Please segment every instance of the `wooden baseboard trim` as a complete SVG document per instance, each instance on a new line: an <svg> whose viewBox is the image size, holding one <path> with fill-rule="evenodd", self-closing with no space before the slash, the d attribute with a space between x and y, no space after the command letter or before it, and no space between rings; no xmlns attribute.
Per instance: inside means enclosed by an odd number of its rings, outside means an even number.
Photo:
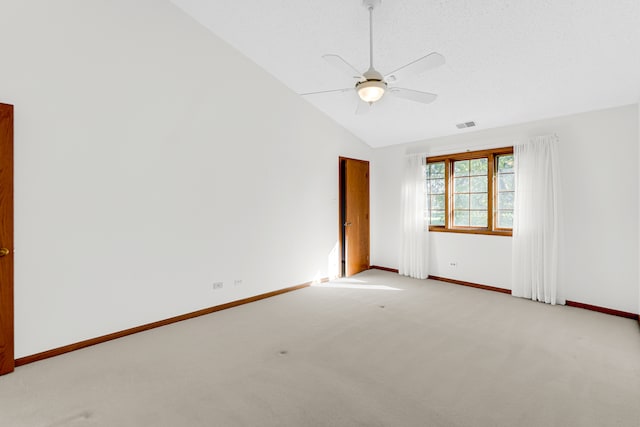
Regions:
<svg viewBox="0 0 640 427"><path fill-rule="evenodd" d="M633 319L638 321L640 326L640 314L622 311L578 302L567 300L564 305L600 312L611 315ZM469 282L429 275L428 279L436 280L445 282L482 289L507 294L511 294L512 290ZM399 272L398 269L394 269L381 266L372 265L369 269L375 269L397 273Z"/></svg>
<svg viewBox="0 0 640 427"><path fill-rule="evenodd" d="M220 311L290 292L308 287L314 282L309 282L302 284L266 293L203 309L185 314L154 322L121 331L71 344L39 353L15 359L15 366L17 367L32 363L105 342L152 329ZM329 278L322 278L320 282L326 282Z"/></svg>
<svg viewBox="0 0 640 427"><path fill-rule="evenodd" d="M628 318L636 320L637 318L640 322L640 316L637 314L603 307L587 304L568 300L564 303L568 306L570 306L589 310L603 313L616 316Z"/></svg>
<svg viewBox="0 0 640 427"><path fill-rule="evenodd" d="M452 279L429 275L428 279L436 280L460 285L482 289L507 294L511 294L511 290L507 289L501 288L469 282Z"/></svg>
<svg viewBox="0 0 640 427"><path fill-rule="evenodd" d="M395 273L399 273L399 270L397 269L390 268L381 266L373 265L369 267L371 268L369 269L376 269L390 272Z"/></svg>

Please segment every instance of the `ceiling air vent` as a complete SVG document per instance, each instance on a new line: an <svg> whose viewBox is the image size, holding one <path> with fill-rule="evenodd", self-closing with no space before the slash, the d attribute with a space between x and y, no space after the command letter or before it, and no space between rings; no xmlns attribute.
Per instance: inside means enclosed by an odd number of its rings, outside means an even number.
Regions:
<svg viewBox="0 0 640 427"><path fill-rule="evenodd" d="M473 121L469 121L471 122L466 122L457 124L456 126L458 129L462 129L476 126L475 122Z"/></svg>

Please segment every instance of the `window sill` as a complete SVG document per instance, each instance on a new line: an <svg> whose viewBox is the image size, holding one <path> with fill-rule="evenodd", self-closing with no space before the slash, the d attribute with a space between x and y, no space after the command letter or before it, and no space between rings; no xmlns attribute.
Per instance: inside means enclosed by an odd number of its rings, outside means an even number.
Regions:
<svg viewBox="0 0 640 427"><path fill-rule="evenodd" d="M512 230L497 231L499 230L494 231L485 229L450 229L439 227L429 227L429 231L432 232L458 233L467 234L480 234L484 235L507 236L512 236Z"/></svg>

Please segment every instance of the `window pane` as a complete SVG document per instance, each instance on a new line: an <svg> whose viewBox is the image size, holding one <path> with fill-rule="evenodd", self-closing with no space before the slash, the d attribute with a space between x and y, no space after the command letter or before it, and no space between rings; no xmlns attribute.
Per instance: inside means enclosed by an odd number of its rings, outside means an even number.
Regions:
<svg viewBox="0 0 640 427"><path fill-rule="evenodd" d="M488 206L488 196L485 192L484 194L471 194L470 201L470 209L482 209L486 211Z"/></svg>
<svg viewBox="0 0 640 427"><path fill-rule="evenodd" d="M430 209L433 210L444 210L445 206L445 196L446 195L443 194L439 195L434 195L430 196L431 204Z"/></svg>
<svg viewBox="0 0 640 427"><path fill-rule="evenodd" d="M460 211L461 210L455 210L454 213L454 225L457 226L469 226L469 211L464 210Z"/></svg>
<svg viewBox="0 0 640 427"><path fill-rule="evenodd" d="M454 209L469 209L469 194L456 194L454 197Z"/></svg>
<svg viewBox="0 0 640 427"><path fill-rule="evenodd" d="M501 210L512 210L514 205L514 197L515 193L513 192L499 192L498 195L498 209Z"/></svg>
<svg viewBox="0 0 640 427"><path fill-rule="evenodd" d="M487 211L470 211L470 224L471 226L480 227L487 227L488 219Z"/></svg>
<svg viewBox="0 0 640 427"><path fill-rule="evenodd" d="M469 178L454 178L454 192L456 193L460 193L469 192Z"/></svg>
<svg viewBox="0 0 640 427"><path fill-rule="evenodd" d="M462 161L458 161L454 162L454 176L468 176L469 174L469 160L464 160Z"/></svg>
<svg viewBox="0 0 640 427"><path fill-rule="evenodd" d="M513 211L500 211L498 212L497 223L497 227L502 228L512 228L513 226Z"/></svg>
<svg viewBox="0 0 640 427"><path fill-rule="evenodd" d="M487 192L487 176L478 176L476 177L471 177L470 180L470 191L473 192Z"/></svg>
<svg viewBox="0 0 640 427"><path fill-rule="evenodd" d="M430 219L430 224L433 225L441 225L441 226L445 224L445 214L444 210L440 211L432 210L430 214L431 214Z"/></svg>
<svg viewBox="0 0 640 427"><path fill-rule="evenodd" d="M445 192L445 180L443 179L433 179L429 180L429 190L430 194L444 194Z"/></svg>
<svg viewBox="0 0 640 427"><path fill-rule="evenodd" d="M511 153L510 155L502 155L498 157L498 172L501 173L509 173L513 172L514 161L514 157Z"/></svg>
<svg viewBox="0 0 640 427"><path fill-rule="evenodd" d="M488 166L488 159L486 158L483 158L479 159L475 159L470 161L470 174L473 175L485 175L487 174Z"/></svg>
<svg viewBox="0 0 640 427"><path fill-rule="evenodd" d="M430 163L428 169L430 178L444 178L445 174L445 163L443 162L440 162L436 163Z"/></svg>
<svg viewBox="0 0 640 427"><path fill-rule="evenodd" d="M514 191L514 175L512 174L507 174L503 175L499 175L499 191Z"/></svg>

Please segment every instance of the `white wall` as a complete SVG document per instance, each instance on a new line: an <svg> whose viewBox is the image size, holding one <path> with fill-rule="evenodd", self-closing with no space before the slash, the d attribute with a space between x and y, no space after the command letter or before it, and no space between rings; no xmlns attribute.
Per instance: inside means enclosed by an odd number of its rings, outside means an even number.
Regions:
<svg viewBox="0 0 640 427"><path fill-rule="evenodd" d="M639 198L638 105L556 118L496 129L475 132L376 150L372 178L372 264L396 268L399 242L399 191L402 172L402 160L405 153L426 152L432 155L461 151L513 145L515 141L524 141L532 136L556 133L560 140L560 160L563 166L562 184L564 196L564 241L561 264L560 277L565 286L565 297L570 300L637 313L639 309L638 270L638 202ZM511 238L502 236L483 236L448 233L431 233L431 274L510 289ZM457 267L449 267L450 260L458 263Z"/></svg>
<svg viewBox="0 0 640 427"><path fill-rule="evenodd" d="M368 159L371 151L367 146L166 1L0 0L0 38L3 42L0 76L0 101L15 104L15 310L16 358L127 328L327 276L330 254L337 241L337 168L339 155ZM224 281L224 289L213 292L213 281ZM240 287L231 286L234 279L244 280Z"/></svg>

